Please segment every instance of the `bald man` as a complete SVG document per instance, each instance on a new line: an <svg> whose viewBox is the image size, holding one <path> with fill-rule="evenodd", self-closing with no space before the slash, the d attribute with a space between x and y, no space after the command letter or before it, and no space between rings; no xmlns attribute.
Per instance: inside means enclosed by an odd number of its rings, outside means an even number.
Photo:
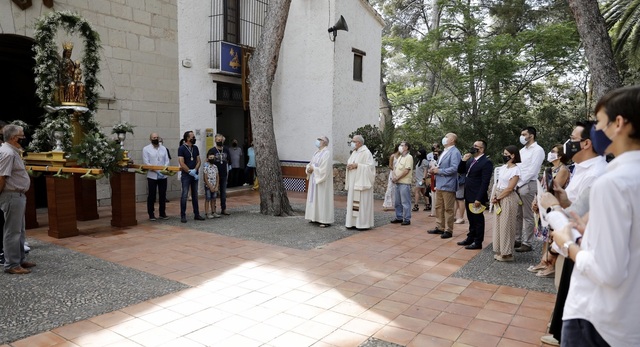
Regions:
<svg viewBox="0 0 640 347"><path fill-rule="evenodd" d="M458 168L462 157L460 151L456 148L457 135L453 133L447 133L441 142L444 148L443 152L439 157L436 165L429 170L430 175L435 175L436 191L436 228L428 231L429 234L440 234L443 239L451 238L453 229L454 221L455 194L458 187Z"/></svg>
<svg viewBox="0 0 640 347"><path fill-rule="evenodd" d="M167 181L167 177L159 172L161 170L149 170L147 174L148 190L147 208L148 210L149 220L154 221L156 220L154 208L156 197L156 191L159 191L159 217L163 219L167 219L165 207L166 201ZM170 164L167 150L164 146L160 144L160 139L158 133L152 133L150 136L150 141L151 143L143 148L143 161L144 165L168 166Z"/></svg>

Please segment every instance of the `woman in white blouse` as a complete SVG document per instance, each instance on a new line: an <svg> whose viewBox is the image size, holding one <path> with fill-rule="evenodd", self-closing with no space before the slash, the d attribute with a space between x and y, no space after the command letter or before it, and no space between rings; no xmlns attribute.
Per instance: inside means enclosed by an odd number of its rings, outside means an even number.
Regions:
<svg viewBox="0 0 640 347"><path fill-rule="evenodd" d="M493 244L494 258L499 261L510 262L514 260L514 245L516 232L520 229L516 217L518 210L520 198L514 190L518 183L520 176L520 169L517 164L521 162L519 151L516 146L511 145L506 147L503 151L503 161L505 165L501 167L493 194L491 200L496 216L494 225Z"/></svg>

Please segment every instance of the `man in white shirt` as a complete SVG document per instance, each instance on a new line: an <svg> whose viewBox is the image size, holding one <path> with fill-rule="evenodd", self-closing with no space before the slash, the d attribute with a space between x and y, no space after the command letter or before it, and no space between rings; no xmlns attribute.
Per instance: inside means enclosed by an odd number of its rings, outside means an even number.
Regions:
<svg viewBox="0 0 640 347"><path fill-rule="evenodd" d="M533 127L526 127L521 130L520 143L525 146L519 151L522 162L518 165L521 171L520 181L524 182L516 188L522 202L517 215L518 225L522 225L521 232L516 234L516 240L515 244L517 252L527 252L532 250L532 244L534 237L534 214L531 207L537 191L537 180L541 166L545 158L545 152L543 148L537 144L536 139L537 130Z"/></svg>
<svg viewBox="0 0 640 347"><path fill-rule="evenodd" d="M156 220L154 209L156 198L156 189L159 193L159 217L162 219L168 219L165 208L166 204L167 177L159 172L161 170L149 170L147 174L148 192L147 207L149 218L152 222ZM151 143L143 148L143 165L168 166L170 162L168 156L168 152L166 148L159 143L159 137L157 133L152 133L150 136L150 141Z"/></svg>
<svg viewBox="0 0 640 347"><path fill-rule="evenodd" d="M573 236L571 224L552 233L554 243L561 248L563 254L575 261L570 287L563 313L562 346L640 346L640 301L636 297L640 289L640 213L640 145L640 101L640 86L615 89L599 99L595 109L597 122L592 140L596 152L612 153L616 158L607 165L606 173L592 185L589 201L590 207L589 219L579 246Z"/></svg>

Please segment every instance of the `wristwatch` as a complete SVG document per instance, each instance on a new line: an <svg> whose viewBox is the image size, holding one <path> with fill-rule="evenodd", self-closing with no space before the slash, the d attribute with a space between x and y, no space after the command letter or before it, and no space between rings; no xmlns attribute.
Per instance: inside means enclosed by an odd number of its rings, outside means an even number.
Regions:
<svg viewBox="0 0 640 347"><path fill-rule="evenodd" d="M568 258L569 256L569 247L573 244L575 244L575 242L570 240L564 243L562 249L563 253L563 257L564 256Z"/></svg>

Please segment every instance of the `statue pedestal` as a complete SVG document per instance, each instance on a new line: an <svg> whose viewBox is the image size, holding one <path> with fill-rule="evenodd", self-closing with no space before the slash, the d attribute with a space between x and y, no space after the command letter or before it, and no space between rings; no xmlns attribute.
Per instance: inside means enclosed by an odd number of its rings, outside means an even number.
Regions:
<svg viewBox="0 0 640 347"><path fill-rule="evenodd" d="M73 174L74 187L75 191L75 197L76 217L78 221L86 221L99 219L97 208L97 204L96 181L89 179L82 179L80 174Z"/></svg>
<svg viewBox="0 0 640 347"><path fill-rule="evenodd" d="M110 179L112 194L111 200L112 208L112 216L111 225L117 227L137 226L136 214L135 193L135 173L124 172L120 172L112 175Z"/></svg>
<svg viewBox="0 0 640 347"><path fill-rule="evenodd" d="M31 229L38 228L39 224L37 221L37 215L35 198L36 194L35 193L35 189L34 178L30 177L31 182L29 190L26 193L27 203L26 201L25 220L25 229Z"/></svg>
<svg viewBox="0 0 640 347"><path fill-rule="evenodd" d="M70 179L57 178L47 174L46 180L48 209L49 227L48 235L55 238L65 238L80 235L77 226L74 181Z"/></svg>

